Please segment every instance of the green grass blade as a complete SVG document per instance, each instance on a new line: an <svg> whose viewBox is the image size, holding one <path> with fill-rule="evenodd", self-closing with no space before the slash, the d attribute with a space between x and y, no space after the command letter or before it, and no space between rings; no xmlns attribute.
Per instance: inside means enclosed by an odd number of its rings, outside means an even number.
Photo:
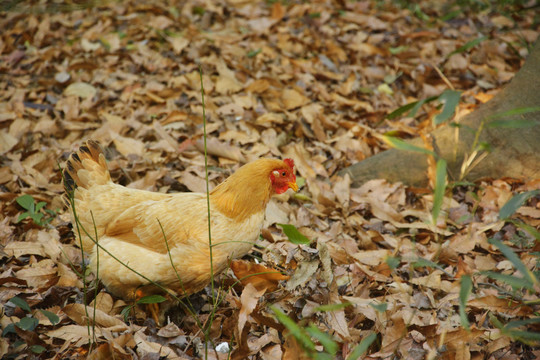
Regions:
<svg viewBox="0 0 540 360"><path fill-rule="evenodd" d="M502 118L514 116L521 115L529 113L540 112L540 106L535 106L537 107L527 107L511 109L511 110L500 113L494 114L489 117L489 120L499 119Z"/></svg>
<svg viewBox="0 0 540 360"><path fill-rule="evenodd" d="M462 53L467 51L473 48L488 38L487 36L484 36L477 38L470 41L450 53L447 57L448 58L455 54Z"/></svg>
<svg viewBox="0 0 540 360"><path fill-rule="evenodd" d="M377 333L372 333L366 337L356 346L352 352L347 358L347 360L355 360L357 359L365 353L366 353L369 348L370 345L375 341L377 337Z"/></svg>
<svg viewBox="0 0 540 360"><path fill-rule="evenodd" d="M540 240L540 231L539 231L535 228L534 227L519 221L508 220L508 222L512 223L512 224L533 236L536 240Z"/></svg>
<svg viewBox="0 0 540 360"><path fill-rule="evenodd" d="M494 238L487 239L490 244L495 245L503 254L524 277L530 284L537 284L538 280L535 276L526 266L520 259L516 253L509 247L504 244L500 241Z"/></svg>
<svg viewBox="0 0 540 360"><path fill-rule="evenodd" d="M534 119L517 119L515 120L495 120L489 123L487 127L496 128L528 128L540 125L540 122Z"/></svg>
<svg viewBox="0 0 540 360"><path fill-rule="evenodd" d="M442 207L445 192L446 188L446 161L443 159L438 159L436 167L436 177L434 193L433 197L432 220L435 226Z"/></svg>
<svg viewBox="0 0 540 360"><path fill-rule="evenodd" d="M390 146L399 150L416 152L425 154L437 157L437 156L433 151L413 145L398 138L391 136L383 135L383 140Z"/></svg>
<svg viewBox="0 0 540 360"><path fill-rule="evenodd" d="M508 322L504 327L507 329L515 328L527 325L534 324L539 324L540 322L540 317L535 317L537 318L533 318L522 320L517 320Z"/></svg>
<svg viewBox="0 0 540 360"><path fill-rule="evenodd" d="M506 219L513 215L523 204L531 198L535 196L540 194L540 190L536 190L532 191L529 191L518 194L513 197L500 209L499 216L500 219Z"/></svg>
<svg viewBox="0 0 540 360"><path fill-rule="evenodd" d="M308 334L312 337L318 340L322 346L323 346L327 353L334 355L338 352L339 347L337 343L331 336L324 332L323 332L318 328L312 324L305 329Z"/></svg>
<svg viewBox="0 0 540 360"><path fill-rule="evenodd" d="M270 309L275 313L277 320L287 328L292 336L306 349L311 351L315 351L315 345L306 332L290 318L278 308L276 306L270 305Z"/></svg>
<svg viewBox="0 0 540 360"><path fill-rule="evenodd" d="M470 324L467 317L466 308L467 303L469 298L472 291L472 281L470 275L463 275L461 278L460 283L459 306L459 313L462 326L468 331L470 331Z"/></svg>
<svg viewBox="0 0 540 360"><path fill-rule="evenodd" d="M520 340L521 341L527 343L527 340L531 340L536 343L540 340L540 332L524 331L508 330L510 331L504 331L504 333L514 339Z"/></svg>
<svg viewBox="0 0 540 360"><path fill-rule="evenodd" d="M446 275L452 279L453 275L447 272L441 265L434 262L426 259L424 258L418 258L410 264L414 267L430 267L435 268L441 271Z"/></svg>

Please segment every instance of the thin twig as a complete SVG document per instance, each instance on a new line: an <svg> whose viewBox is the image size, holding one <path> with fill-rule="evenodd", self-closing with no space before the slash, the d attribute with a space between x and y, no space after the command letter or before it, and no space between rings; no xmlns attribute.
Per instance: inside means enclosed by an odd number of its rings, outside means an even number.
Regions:
<svg viewBox="0 0 540 360"><path fill-rule="evenodd" d="M432 66L441 78L445 83L451 90L455 90L454 86L452 84L449 80L437 66L433 63L432 62Z"/></svg>

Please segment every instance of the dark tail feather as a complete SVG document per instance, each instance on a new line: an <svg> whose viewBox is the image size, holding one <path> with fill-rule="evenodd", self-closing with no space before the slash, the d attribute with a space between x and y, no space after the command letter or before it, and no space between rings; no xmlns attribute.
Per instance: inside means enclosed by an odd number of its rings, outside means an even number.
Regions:
<svg viewBox="0 0 540 360"><path fill-rule="evenodd" d="M71 200L77 187L82 187L87 189L92 186L97 185L103 185L111 181L110 176L103 151L99 143L93 140L88 140L81 146L78 151L71 154L66 163L66 167L63 171L63 180L65 192L64 196L64 200L69 207Z"/></svg>

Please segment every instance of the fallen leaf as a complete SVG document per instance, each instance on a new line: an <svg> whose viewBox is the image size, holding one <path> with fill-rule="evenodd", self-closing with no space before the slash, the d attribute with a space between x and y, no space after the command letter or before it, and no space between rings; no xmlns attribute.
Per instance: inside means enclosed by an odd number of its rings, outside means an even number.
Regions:
<svg viewBox="0 0 540 360"><path fill-rule="evenodd" d="M91 98L95 96L97 92L96 88L90 84L83 82L76 82L69 85L64 91L64 96L77 96L83 99Z"/></svg>
<svg viewBox="0 0 540 360"><path fill-rule="evenodd" d="M241 295L240 300L241 304L241 308L239 312L238 323L238 333L240 337L241 335L248 317L255 308L260 298L266 291L264 287L259 290L251 283L247 283L244 288Z"/></svg>
<svg viewBox="0 0 540 360"><path fill-rule="evenodd" d="M288 280L289 276L283 274L277 270L260 264L256 264L242 260L234 260L229 264L234 273L236 278L245 286L250 285L254 287L258 291L266 291L271 292L277 289L280 281Z"/></svg>

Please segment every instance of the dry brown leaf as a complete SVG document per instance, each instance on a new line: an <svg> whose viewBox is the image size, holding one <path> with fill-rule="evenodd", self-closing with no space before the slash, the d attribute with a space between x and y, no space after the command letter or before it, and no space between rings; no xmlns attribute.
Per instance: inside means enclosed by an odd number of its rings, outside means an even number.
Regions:
<svg viewBox="0 0 540 360"><path fill-rule="evenodd" d="M207 141L207 150L208 154L225 158L236 161L237 162L243 163L247 162L240 148L222 142L217 139L213 138L209 138ZM204 143L203 139L198 139L195 143L196 148L200 151L204 153Z"/></svg>
<svg viewBox="0 0 540 360"><path fill-rule="evenodd" d="M64 95L69 97L70 96L77 96L84 99L91 98L97 93L96 88L90 84L83 82L76 82L69 85L64 91Z"/></svg>
<svg viewBox="0 0 540 360"><path fill-rule="evenodd" d="M90 326L95 323L97 325L108 329L109 331L118 332L126 331L128 328L126 324L121 320L110 315L96 308L96 309L80 304L75 303L66 305L62 310L69 317L79 325Z"/></svg>
<svg viewBox="0 0 540 360"><path fill-rule="evenodd" d="M311 279L317 270L319 265L319 260L313 260L311 261L307 261L301 262L293 275L289 280L286 285L286 290L290 291L294 290L298 286L302 286Z"/></svg>
<svg viewBox="0 0 540 360"><path fill-rule="evenodd" d="M285 89L281 95L281 99L286 110L291 110L303 106L309 102L309 99L295 89Z"/></svg>
<svg viewBox="0 0 540 360"><path fill-rule="evenodd" d="M43 257L47 256L45 250L41 243L31 242L25 242L13 241L8 243L3 250L10 256L15 256L13 257L18 258L24 255L38 255Z"/></svg>
<svg viewBox="0 0 540 360"><path fill-rule="evenodd" d="M109 343L105 343L100 345L91 352L88 355L86 359L91 360L106 360L110 359L127 360L132 359L131 355L124 352L113 344Z"/></svg>
<svg viewBox="0 0 540 360"><path fill-rule="evenodd" d="M134 340L137 345L137 352L138 356L143 357L148 356L151 354L156 353L163 357L176 360L185 359L187 360L187 358L181 357L175 354L175 353L170 347L166 346L160 344L155 342L150 341L149 342L147 336L140 330L134 333Z"/></svg>
<svg viewBox="0 0 540 360"><path fill-rule="evenodd" d="M248 282L243 289L242 294L240 298L241 304L241 308L239 312L238 323L237 330L240 337L242 336L242 332L249 315L253 312L261 296L266 292L267 288L259 285L259 290L254 286L252 282ZM235 271L235 275L237 276Z"/></svg>
<svg viewBox="0 0 540 360"><path fill-rule="evenodd" d="M139 140L131 138L124 137L117 134L111 133L111 138L112 138L116 148L121 154L127 157L128 155L133 154L143 157L145 146L143 142Z"/></svg>
<svg viewBox="0 0 540 360"><path fill-rule="evenodd" d="M242 90L243 86L236 78L234 72L230 70L224 62L220 59L216 67L219 73L219 76L216 82L215 87L216 91L221 94L230 94L235 93Z"/></svg>
<svg viewBox="0 0 540 360"><path fill-rule="evenodd" d="M0 154L4 154L10 150L18 143L18 139L11 135L6 131L2 129L0 132Z"/></svg>
<svg viewBox="0 0 540 360"><path fill-rule="evenodd" d="M77 325L66 325L54 330L47 331L45 334L51 338L61 339L73 343L74 347L79 347L85 344L94 339L94 335L98 339L102 338L103 334L101 329L97 327L92 328L92 327Z"/></svg>
<svg viewBox="0 0 540 360"><path fill-rule="evenodd" d="M367 250L369 251L364 250L352 255L355 259L362 263L367 265L374 266L378 265L384 262L386 258L388 258L391 254L390 250Z"/></svg>
<svg viewBox="0 0 540 360"><path fill-rule="evenodd" d="M262 291L261 295L266 291L271 292L277 289L280 281L288 280L289 276L281 274L279 271L261 264L256 264L242 260L234 260L229 264L237 279L239 279L244 286L251 285L259 292Z"/></svg>
<svg viewBox="0 0 540 360"><path fill-rule="evenodd" d="M15 273L17 277L26 281L29 287L39 288L48 287L49 282L54 280L57 276L57 272L56 265L52 260L48 259L44 259L20 270Z"/></svg>
<svg viewBox="0 0 540 360"><path fill-rule="evenodd" d="M88 328L79 312L80 326L51 304L72 303L84 286L75 271L84 260L58 195L63 191L57 167L79 143L91 137L116 148L107 153L113 179L137 188L151 188L162 193L182 190L177 181L195 191L205 192L202 145L194 146L202 131L202 105L199 63L203 72L207 126L210 142L210 179L213 187L225 176L214 167L233 167L261 157L294 158L299 175L306 180L299 197L283 194L269 203L266 216L262 258L295 271L299 285L269 298L294 318L319 325L341 342L337 357L345 358L370 331L378 332L378 345L371 346L369 358L432 358L467 359L495 353L516 359L537 354L489 327L488 312L506 321L534 316L534 310L509 301L492 287L474 288L467 310L472 327L471 336L462 331L456 308L459 303L459 282L437 270L411 268L411 261L420 257L438 262L448 273L456 275L487 270L516 274L516 270L486 239L495 236L514 240L519 234L514 226L497 219L500 209L514 194L539 188L539 182L501 179L453 188L445 200L438 228L430 224L432 197L426 189L408 188L381 180L368 182L359 189L351 189L348 180L333 177L342 169L386 149L377 137L382 131L413 138L430 131L439 102L425 103L414 117L386 118L389 113L408 103L440 95L450 84L464 92L457 116L463 116L494 97L522 65L538 35L533 12L521 12L509 21L496 13L477 13L466 8L452 21L435 23L425 32L425 20L394 4L373 5L370 1L340 2L340 16L336 16L337 2L259 2L236 0L221 2L187 0L177 9L152 3L138 4L128 0L117 6L105 5L77 11L45 12L45 2L20 3L0 21L0 71L3 75L0 93L0 211L1 303L18 296L28 302L40 324L32 331L21 331L0 339L0 357L24 357L32 343L44 346L48 355L58 353L67 358L191 358L199 356L204 343L193 318L186 317L179 323L174 315L168 327L103 322L121 332L104 331L98 326L97 345L87 354ZM239 325L230 309L243 305L235 292L229 292L216 311L210 334L215 345L226 343L233 349L233 359L256 358L266 359L299 358L305 353L290 336L284 341L282 326L262 307L248 314L257 297L246 289L257 284L247 284L242 296L245 303L241 344L229 342ZM39 228L29 220L15 222L21 210L14 200L25 192L59 213L47 227ZM127 303L112 298L104 288L90 305L115 319ZM285 241L273 223L291 223L316 243L302 247ZM539 227L538 199L532 199L514 214L530 226ZM332 314L313 310L321 304L338 303L349 299L355 306ZM21 320L22 309L3 306L2 328ZM494 36L465 52L449 55L487 30ZM52 325L40 311L43 307L59 315L62 320L47 337ZM538 245L519 255L526 266L534 267ZM441 17L443 8L420 1L417 10ZM209 349L208 359L228 359L230 354ZM384 261L387 255L401 260L394 270ZM261 287L275 287L280 280L265 280ZM192 297L196 304L206 299L205 292ZM14 348L13 340L27 341L26 347ZM378 312L372 305L388 304L385 312ZM204 308L196 320L208 322ZM525 294L524 300L535 300L533 294Z"/></svg>
<svg viewBox="0 0 540 360"><path fill-rule="evenodd" d="M166 39L172 46L173 49L176 54L180 54L188 45L189 44L189 40L187 38L178 36L170 36L166 37Z"/></svg>
<svg viewBox="0 0 540 360"><path fill-rule="evenodd" d="M100 292L96 297L89 305L90 308L94 308L94 303L96 308L108 314L110 314L113 309L113 305L114 303L112 297L108 293L104 292Z"/></svg>
<svg viewBox="0 0 540 360"><path fill-rule="evenodd" d="M513 316L526 316L531 314L532 309L527 306L518 306L519 303L491 295L474 299L470 299L467 304L469 306L481 309L486 309L491 311L505 314Z"/></svg>

